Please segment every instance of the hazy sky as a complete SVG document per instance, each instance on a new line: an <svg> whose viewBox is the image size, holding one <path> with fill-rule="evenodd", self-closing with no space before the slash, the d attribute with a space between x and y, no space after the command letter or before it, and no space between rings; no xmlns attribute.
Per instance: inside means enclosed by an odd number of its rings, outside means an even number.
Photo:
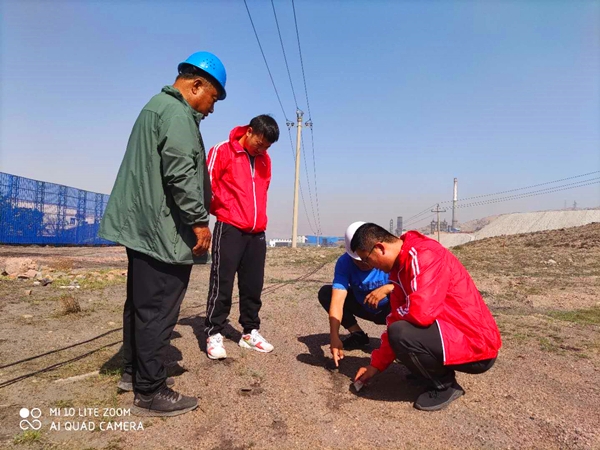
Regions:
<svg viewBox="0 0 600 450"><path fill-rule="evenodd" d="M451 200L453 177L459 179L459 197L463 198L519 188L600 170L600 1L379 1L375 0L331 1L295 0L314 137L318 203L317 212L310 133L304 133L306 162L302 162L303 191L312 227L301 203L299 231L310 235L315 228L313 208L325 235L341 235L350 221L370 219L387 227L390 219L402 214L406 220L435 203ZM144 104L165 85L174 82L177 64L197 50L215 52L226 65L228 96L200 126L207 148L227 138L231 128L247 123L255 114L272 113L283 131L279 142L272 147L273 175L269 199L269 237L290 236L294 173L293 152L284 119L295 120L295 106L270 0L247 0L286 114L281 110L253 32L243 0L213 1L77 1L1 0L0 171L110 194L132 125ZM579 207L600 207L600 184L555 193L459 209L460 221L498 213L562 208L577 201ZM309 120L291 0L274 1L298 104ZM431 220L429 213L412 226L419 227Z"/></svg>

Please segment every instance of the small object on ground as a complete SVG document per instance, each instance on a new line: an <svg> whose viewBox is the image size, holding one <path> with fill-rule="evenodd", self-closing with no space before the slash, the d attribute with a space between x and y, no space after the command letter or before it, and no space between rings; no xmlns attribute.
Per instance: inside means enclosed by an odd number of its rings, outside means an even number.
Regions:
<svg viewBox="0 0 600 450"><path fill-rule="evenodd" d="M68 378L60 379L53 381L56 383L68 383L77 381L81 380L98 375L100 370L96 370L91 372L80 375L74 376Z"/></svg>
<svg viewBox="0 0 600 450"><path fill-rule="evenodd" d="M30 289L24 291L25 295L29 296L30 295L32 294L32 290Z"/></svg>
<svg viewBox="0 0 600 450"><path fill-rule="evenodd" d="M43 286L45 286L52 283L52 280L45 278L44 278L40 280L40 284Z"/></svg>
<svg viewBox="0 0 600 450"><path fill-rule="evenodd" d="M364 387L364 383L362 381L358 380L357 380L353 383L354 389L355 387L356 392L358 392Z"/></svg>

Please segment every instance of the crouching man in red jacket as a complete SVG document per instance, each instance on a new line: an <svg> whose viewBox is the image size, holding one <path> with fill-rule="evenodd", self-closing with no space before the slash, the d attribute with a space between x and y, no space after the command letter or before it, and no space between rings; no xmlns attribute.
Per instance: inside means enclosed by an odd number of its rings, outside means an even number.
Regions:
<svg viewBox="0 0 600 450"><path fill-rule="evenodd" d="M414 403L414 407L421 410L432 411L442 409L464 394L464 389L456 382L455 371L476 374L486 372L494 365L501 343L500 333L494 319L466 269L453 254L437 242L415 231L410 231L398 238L376 224L366 223L356 230L350 247L365 263L390 274L389 281L394 284L394 289L390 295L391 313L387 318L387 330L382 334L380 348L372 352L370 365L359 369L354 379L365 383L372 377L385 369L396 359L406 366L415 378L422 379L428 386L429 390L420 395Z"/></svg>
<svg viewBox="0 0 600 450"><path fill-rule="evenodd" d="M266 114L252 118L249 125L236 127L230 132L229 140L212 147L208 155L208 166L213 194L210 211L217 219L214 229L212 248L212 262L206 314L207 354L210 359L226 359L226 352L221 334L231 309L234 279L237 272L239 292L239 322L243 328L243 335L239 342L240 347L266 353L271 352L274 347L259 333L260 323L259 312L262 305L261 296L263 286L266 251L265 231L267 224L267 193L271 178L271 160L266 150L279 139L279 129L275 120Z"/></svg>

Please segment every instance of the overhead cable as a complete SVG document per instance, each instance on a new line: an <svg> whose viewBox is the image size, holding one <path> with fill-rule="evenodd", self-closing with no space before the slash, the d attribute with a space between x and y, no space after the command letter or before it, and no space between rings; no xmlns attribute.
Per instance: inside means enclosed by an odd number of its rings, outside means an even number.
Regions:
<svg viewBox="0 0 600 450"><path fill-rule="evenodd" d="M246 0L244 2L253 30L263 58L265 64L275 92L283 114L284 118L288 121L287 116L283 107L279 93L277 89L271 72L261 44L250 12L247 4Z"/></svg>
<svg viewBox="0 0 600 450"><path fill-rule="evenodd" d="M298 104L294 88L290 71L285 50L280 29L276 11L273 0L271 0L271 3L274 15L280 42L287 71L294 100L296 108L298 110Z"/></svg>
<svg viewBox="0 0 600 450"><path fill-rule="evenodd" d="M552 184L577 178L579 178L595 174L600 173L600 171L594 171L588 173L569 177L557 180L547 182L533 185L514 189L499 192L488 194L480 195L469 197L463 199L459 199L459 201L464 201L473 199L499 195L512 192L529 189L545 185ZM452 199L448 201L440 202L440 204L445 203L452 203Z"/></svg>

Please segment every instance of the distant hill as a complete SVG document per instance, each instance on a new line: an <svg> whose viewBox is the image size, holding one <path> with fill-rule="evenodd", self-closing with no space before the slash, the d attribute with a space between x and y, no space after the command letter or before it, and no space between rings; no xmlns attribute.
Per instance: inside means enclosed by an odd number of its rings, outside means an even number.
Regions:
<svg viewBox="0 0 600 450"><path fill-rule="evenodd" d="M523 213L516 213L494 216L465 223L474 229L474 232L464 232L465 228L461 226L461 233L441 233L441 243L447 247L451 247L473 241L490 237L520 234L582 226L592 223L600 223L600 209L546 211ZM483 227L477 228L484 222L488 222Z"/></svg>

